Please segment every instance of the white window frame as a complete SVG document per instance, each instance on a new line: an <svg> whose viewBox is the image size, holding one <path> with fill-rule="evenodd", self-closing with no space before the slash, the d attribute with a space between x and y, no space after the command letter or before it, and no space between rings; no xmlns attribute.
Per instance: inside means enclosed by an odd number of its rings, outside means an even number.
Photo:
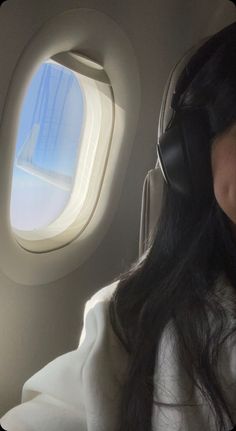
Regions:
<svg viewBox="0 0 236 431"><path fill-rule="evenodd" d="M80 139L80 154L70 197L65 208L57 218L46 227L27 231L12 228L19 244L29 251L40 252L47 252L64 246L75 239L85 227L89 221L95 209L101 187L102 180L106 166L112 135L114 123L114 98L112 88L109 80L102 66L85 56L73 51L74 52L62 52L52 57L48 62L60 64L68 68L74 72L79 82L83 97L84 117L83 128Z"/></svg>
<svg viewBox="0 0 236 431"><path fill-rule="evenodd" d="M0 237L3 245L0 249L0 267L3 274L11 280L20 285L41 286L59 279L75 271L85 270L87 261L92 265L92 260L108 236L113 235L109 230L119 212L120 200L125 187L137 133L141 112L141 93L140 66L133 46L125 30L109 16L94 9L83 8L79 6L71 9L67 1L63 10L56 10L58 3L54 3L55 11L48 8L39 8L46 14L41 17L29 1L30 19L24 20L24 31L22 31L22 22L14 17L14 6L11 11L11 20L15 23L14 38L12 36L12 29L1 24L0 29L1 43L0 54L5 66L0 69L0 109L1 113L0 136L1 155L0 160L0 194L1 198L0 213ZM61 52L80 52L102 64L111 82L114 95L114 128L112 132L112 140L107 155L107 159L103 161L105 167L98 198L94 205L94 210L80 234L75 222L63 233L48 240L55 247L48 252L42 251L31 251L23 245L24 240L18 239L10 224L10 203L17 131L17 127L24 97L31 79L41 63ZM101 76L100 71L93 70L93 75ZM96 166L92 176L97 175ZM67 240L70 234L73 240ZM59 247L56 239L60 240Z"/></svg>

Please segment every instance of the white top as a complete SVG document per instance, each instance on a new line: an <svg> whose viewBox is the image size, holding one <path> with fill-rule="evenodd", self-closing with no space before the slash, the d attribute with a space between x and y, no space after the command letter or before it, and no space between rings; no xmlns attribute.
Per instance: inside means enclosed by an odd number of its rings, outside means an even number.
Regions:
<svg viewBox="0 0 236 431"><path fill-rule="evenodd" d="M22 392L22 403L9 411L0 419L1 426L8 431L115 431L118 423L118 407L124 379L129 361L128 355L115 334L111 326L108 313L109 300L117 285L117 281L98 291L85 305L83 330L77 350L62 355L51 362L35 374L24 384ZM189 384L188 379L176 356L177 350L173 328L170 322L162 336L160 352L156 360L156 369L154 379L155 395L156 399L164 403L172 403L172 406L153 406L153 431L215 431L211 410L202 399L197 389L189 405L180 407L175 404L187 402ZM224 345L224 351L220 357L222 373L222 382L225 389L228 402L232 409L232 414L236 422L236 344L230 337ZM221 279L218 287L229 315L232 310L232 298L235 291ZM228 429L232 428L230 423Z"/></svg>

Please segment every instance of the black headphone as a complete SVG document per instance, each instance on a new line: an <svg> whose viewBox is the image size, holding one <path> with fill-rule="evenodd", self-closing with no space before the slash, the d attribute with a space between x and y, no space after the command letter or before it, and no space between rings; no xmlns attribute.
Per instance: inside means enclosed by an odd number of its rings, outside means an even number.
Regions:
<svg viewBox="0 0 236 431"><path fill-rule="evenodd" d="M175 65L171 71L164 91L159 118L157 147L158 163L165 181L171 188L180 193L185 197L196 198L199 202L209 197L209 193L212 193L212 177L210 165L209 142L211 138L207 113L203 106L179 109L177 103L182 95L201 68L221 44L222 38L225 42L233 30L235 35L236 23L233 23L211 37L204 38L196 45L186 52L179 62Z"/></svg>
<svg viewBox="0 0 236 431"><path fill-rule="evenodd" d="M213 197L213 183L211 169L211 164L209 146L214 132L210 130L209 117L209 113L204 105L196 107L185 107L180 108L178 105L181 97L189 85L211 56L217 53L219 49L224 51L225 43L232 47L232 40L235 40L236 22L234 22L213 35L205 38L185 53L178 63L172 69L166 84L164 91L159 118L157 147L158 163L165 181L170 187L184 196L192 199L199 203L205 202Z"/></svg>
<svg viewBox="0 0 236 431"><path fill-rule="evenodd" d="M195 192L199 192L205 182L205 177L204 172L208 168L207 163L203 167L202 164L204 158L202 153L205 152L207 136L204 126L205 116L202 108L188 109L179 111L176 108L176 102L193 78L188 74L188 63L190 59L199 47L199 44L186 53L171 71L165 88L159 117L157 150L159 165L165 180L171 187L185 196L189 196Z"/></svg>

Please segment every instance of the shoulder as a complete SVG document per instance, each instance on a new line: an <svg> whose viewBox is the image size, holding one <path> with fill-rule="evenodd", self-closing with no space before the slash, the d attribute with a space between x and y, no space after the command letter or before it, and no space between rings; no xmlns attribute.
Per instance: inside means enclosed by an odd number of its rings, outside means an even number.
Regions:
<svg viewBox="0 0 236 431"><path fill-rule="evenodd" d="M110 284L100 289L90 298L88 302L91 308L92 307L93 307L99 303L108 304L113 294L116 289L117 285L119 284L119 280L116 280Z"/></svg>
<svg viewBox="0 0 236 431"><path fill-rule="evenodd" d="M105 331L105 326L110 324L108 316L108 308L110 300L120 280L117 280L107 285L100 289L94 294L90 298L85 304L84 313L84 326L91 326L93 322L95 326L99 332ZM83 340L85 336L85 329L81 333L80 345ZM95 333L93 328L93 333Z"/></svg>

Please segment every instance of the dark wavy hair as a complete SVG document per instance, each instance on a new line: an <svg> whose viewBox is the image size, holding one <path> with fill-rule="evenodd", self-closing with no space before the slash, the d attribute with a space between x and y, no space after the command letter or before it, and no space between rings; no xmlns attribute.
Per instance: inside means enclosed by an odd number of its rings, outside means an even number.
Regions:
<svg viewBox="0 0 236 431"><path fill-rule="evenodd" d="M227 314L214 290L216 282L221 274L225 275L235 290L236 288L236 244L230 226L230 220L220 207L215 198L212 184L208 201L201 206L195 206L196 199L187 199L164 183L161 211L154 234L149 240L146 252L133 263L128 270L115 279L120 280L109 304L109 315L113 329L129 356L129 367L122 393L119 420L119 431L152 431L152 411L153 405L155 360L160 344L162 333L170 320L174 322L177 336L181 361L194 386L199 388L205 400L210 404L217 431L226 430L227 419L234 423L220 384L217 364L220 346L226 338L236 331L236 327L227 327ZM229 129L236 121L236 22L214 35L201 46L189 61L187 69L189 82L178 101L178 108L181 116L181 109L193 109L197 106L202 106L207 116L211 139L208 146L209 154L214 139ZM183 72L178 81L183 83L186 78ZM214 325L210 324L209 313L213 316Z"/></svg>

